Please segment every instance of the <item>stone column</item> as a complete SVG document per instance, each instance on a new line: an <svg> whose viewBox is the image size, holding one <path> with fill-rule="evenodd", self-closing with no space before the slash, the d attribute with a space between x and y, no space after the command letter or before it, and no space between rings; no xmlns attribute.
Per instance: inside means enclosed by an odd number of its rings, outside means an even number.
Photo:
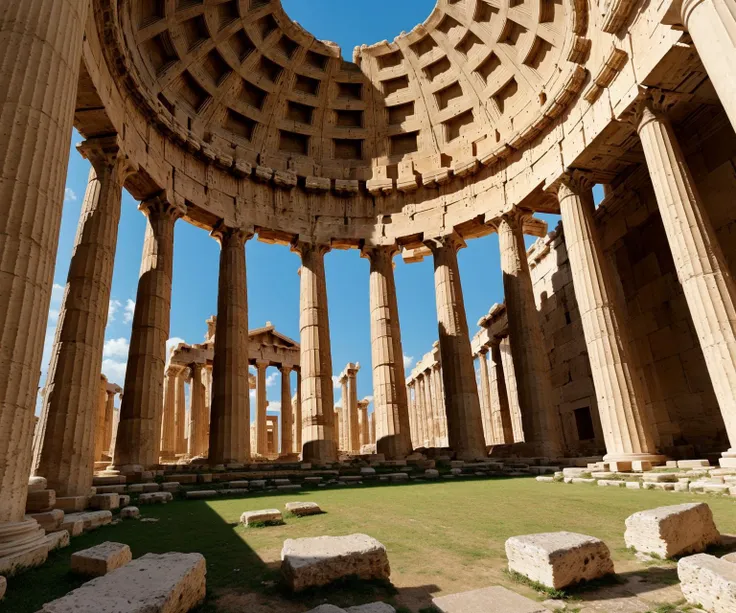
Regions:
<svg viewBox="0 0 736 613"><path fill-rule="evenodd" d="M405 374L393 260L396 250L395 246L378 246L364 249L361 254L370 261L371 350L372 356L374 408L377 429L376 434L377 453L383 453L386 459L402 459L411 453L410 423Z"/></svg>
<svg viewBox="0 0 736 613"><path fill-rule="evenodd" d="M135 472L157 466L159 459L159 450L164 373L166 358L166 342L169 337L172 274L175 222L187 212L184 206L169 201L164 193L141 204L139 208L147 216L147 226L131 336L123 399L121 404L119 430L112 468L123 473Z"/></svg>
<svg viewBox="0 0 736 613"><path fill-rule="evenodd" d="M250 459L249 348L247 285L245 243L254 233L243 228L229 228L219 223L211 234L221 245L218 290L218 311L215 328L210 437L210 464L244 463Z"/></svg>
<svg viewBox="0 0 736 613"><path fill-rule="evenodd" d="M175 427L176 397L176 384L181 367L174 365L169 365L165 372L165 379L163 409L161 436L161 450L160 455L162 459L171 460L175 457L176 436Z"/></svg>
<svg viewBox="0 0 736 613"><path fill-rule="evenodd" d="M112 438L114 426L115 413L116 413L114 404L116 395L123 391L116 384L108 384L106 395L105 427L103 439L103 453L107 458L109 460L112 454Z"/></svg>
<svg viewBox="0 0 736 613"><path fill-rule="evenodd" d="M281 414L282 418L281 431L281 435L282 439L281 444L282 454L289 455L293 453L294 444L292 432L293 432L293 416L291 400L291 394L290 377L292 369L291 366L281 365L280 369L281 373Z"/></svg>
<svg viewBox="0 0 736 613"><path fill-rule="evenodd" d="M299 242L292 248L301 255L302 263L300 274L300 337L301 341L300 364L302 377L301 394L303 429L302 455L304 462L322 463L336 461L337 448L334 438L334 398L332 376L332 367L324 257L328 250L328 246Z"/></svg>
<svg viewBox="0 0 736 613"><path fill-rule="evenodd" d="M427 447L435 447L434 434L434 427L437 409L436 402L436 398L434 394L434 387L431 368L427 368L424 372L425 398L426 410L426 422L425 439Z"/></svg>
<svg viewBox="0 0 736 613"><path fill-rule="evenodd" d="M371 413L369 420L369 426L370 432L369 436L370 440L369 439L370 444L377 444L376 433L376 422L375 405L374 407L374 412Z"/></svg>
<svg viewBox="0 0 736 613"><path fill-rule="evenodd" d="M511 418L513 437L509 442L512 443L524 442L525 438L521 414L521 410L519 402L518 387L511 348L511 343L509 337L504 337L500 342L499 347L501 360L503 379L505 383Z"/></svg>
<svg viewBox="0 0 736 613"><path fill-rule="evenodd" d="M444 447L448 446L447 440L446 421L446 413L442 383L442 365L436 362L433 366L433 392L437 405L435 432L437 438L436 447Z"/></svg>
<svg viewBox="0 0 736 613"><path fill-rule="evenodd" d="M416 407L415 417L416 429L414 437L414 449L424 446L423 424L424 422L424 397L423 376L420 372L415 381L415 409Z"/></svg>
<svg viewBox="0 0 736 613"><path fill-rule="evenodd" d="M491 361L490 368L490 380L491 430L495 444L511 444L515 442L515 437L507 388L501 351L500 341L496 341L491 346L490 357ZM518 428L521 433L521 424L519 420ZM522 441L524 437L520 435L518 440Z"/></svg>
<svg viewBox="0 0 736 613"><path fill-rule="evenodd" d="M494 436L492 424L492 408L490 386L490 379L487 354L488 354L488 347L483 347L478 354L478 358L480 369L479 375L480 379L480 395L484 434L486 445L498 444L498 440Z"/></svg>
<svg viewBox="0 0 736 613"><path fill-rule="evenodd" d="M118 147L116 137L84 142L80 150L92 165L82 208L53 346L40 427L43 436L35 463L35 475L46 477L49 489L54 489L59 497L89 496L97 453L101 448L103 432L99 429L100 372L102 365L105 329L107 322L120 215L123 183L129 172L127 160Z"/></svg>
<svg viewBox="0 0 736 613"><path fill-rule="evenodd" d="M269 361L257 360L255 363L257 374L255 427L256 437L256 454L263 456L267 455L267 405L266 370L269 365Z"/></svg>
<svg viewBox="0 0 736 613"><path fill-rule="evenodd" d="M348 417L349 421L347 428L349 432L350 442L350 450L356 453L360 451L361 442L360 426L358 408L357 373L360 368L360 364L349 364L346 370L348 381Z"/></svg>
<svg viewBox="0 0 736 613"><path fill-rule="evenodd" d="M85 0L3 0L0 12L0 83L0 231L2 246L0 254L0 426L0 575L17 566L34 566L45 561L47 552L43 531L34 520L25 519L28 477L31 472L35 406L59 234L84 30L89 2Z"/></svg>
<svg viewBox="0 0 736 613"><path fill-rule="evenodd" d="M357 402L358 410L360 433L360 444L359 449L363 450L361 446L370 444L370 435L368 421L368 409L369 401L365 399Z"/></svg>
<svg viewBox="0 0 736 613"><path fill-rule="evenodd" d="M187 415L185 393L185 386L188 373L186 368L181 368L176 377L175 382L175 402L174 425L175 455L182 455L186 454L188 449L186 433L186 427Z"/></svg>
<svg viewBox="0 0 736 613"><path fill-rule="evenodd" d="M92 460L92 468L94 473L94 462L102 461L105 429L105 415L107 407L107 389L108 383L107 378L103 373L100 378L97 400L95 408L96 412L94 424L94 454Z"/></svg>
<svg viewBox="0 0 736 613"><path fill-rule="evenodd" d="M736 62L736 7L733 0L683 0L681 6L682 21L691 37L700 58L726 112L734 129L736 129L736 80L733 73Z"/></svg>
<svg viewBox="0 0 736 613"><path fill-rule="evenodd" d="M416 381L412 379L406 383L406 389L409 414L409 437L412 449L414 447L416 440L416 402L415 397Z"/></svg>
<svg viewBox="0 0 736 613"><path fill-rule="evenodd" d="M524 214L515 209L500 218L497 225L501 255L501 262L510 338L525 437L528 453L554 458L563 455L559 418L557 410L552 401L553 397L548 352L543 336L535 301L522 229Z"/></svg>
<svg viewBox="0 0 736 613"><path fill-rule="evenodd" d="M296 404L293 408L294 412L295 427L294 446L294 452L298 454L302 454L303 429L302 408L301 387L302 383L301 372L301 368L297 373L297 382L295 398L296 398Z"/></svg>
<svg viewBox="0 0 736 613"><path fill-rule="evenodd" d="M190 392L190 427L188 445L188 455L192 458L205 455L207 442L206 435L205 390L202 379L204 364L198 363L194 363L189 366L191 375Z"/></svg>
<svg viewBox="0 0 736 613"><path fill-rule="evenodd" d="M350 432L350 404L348 392L348 378L346 373L341 373L339 380L341 388L341 403L340 407L342 416L342 428L339 434L341 438L337 442L339 449L346 452L352 451L351 437Z"/></svg>
<svg viewBox="0 0 736 613"><path fill-rule="evenodd" d="M591 368L607 453L604 459L608 461L646 460L652 462L662 461L663 457L657 454L654 428L646 408L644 391L633 360L629 330L612 281L612 274L600 244L595 224L592 185L583 174L576 171L565 175L558 189L558 195L571 271Z"/></svg>
<svg viewBox="0 0 736 613"><path fill-rule="evenodd" d="M649 99L642 102L638 119L638 130L677 273L685 295L730 441L731 449L721 461L724 466L736 466L736 288L714 229L706 212L694 181L669 120L662 114L667 98L654 101Z"/></svg>
<svg viewBox="0 0 736 613"><path fill-rule="evenodd" d="M486 456L478 393L475 378L469 334L457 259L457 251L466 245L458 234L451 235L427 241L426 245L432 250L434 261L436 300L441 358L449 439L449 446L460 459L472 460Z"/></svg>
<svg viewBox="0 0 736 613"><path fill-rule="evenodd" d="M342 422L342 407L338 405L339 406L335 406L334 417L334 422L335 440L338 447L338 451L342 450L342 432L344 425Z"/></svg>

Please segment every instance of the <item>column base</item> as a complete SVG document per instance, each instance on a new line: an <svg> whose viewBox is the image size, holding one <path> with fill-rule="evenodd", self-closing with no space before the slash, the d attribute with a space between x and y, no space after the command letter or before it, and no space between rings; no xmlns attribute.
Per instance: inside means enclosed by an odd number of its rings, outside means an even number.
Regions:
<svg viewBox="0 0 736 613"><path fill-rule="evenodd" d="M723 452L719 462L721 468L736 468L736 448L732 448L727 451Z"/></svg>
<svg viewBox="0 0 736 613"><path fill-rule="evenodd" d="M643 461L651 463L653 466L657 465L661 465L665 463L667 458L664 455L648 453L611 453L606 455L602 458L604 462L624 462Z"/></svg>
<svg viewBox="0 0 736 613"><path fill-rule="evenodd" d="M25 567L34 567L42 564L46 561L49 547L45 538L45 532L35 520L30 519L20 522L0 523L0 575L6 575L11 574L15 571Z"/></svg>

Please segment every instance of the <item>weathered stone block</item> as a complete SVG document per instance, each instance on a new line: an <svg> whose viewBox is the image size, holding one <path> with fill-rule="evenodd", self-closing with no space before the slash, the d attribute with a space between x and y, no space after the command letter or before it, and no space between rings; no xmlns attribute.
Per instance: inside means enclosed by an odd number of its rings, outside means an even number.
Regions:
<svg viewBox="0 0 736 613"><path fill-rule="evenodd" d="M64 520L64 512L58 509L54 509L54 510L42 513L29 514L28 517L35 519L44 530L48 533L56 531L62 528L62 524Z"/></svg>
<svg viewBox="0 0 736 613"><path fill-rule="evenodd" d="M652 466L651 462L639 460L632 462L632 470L636 472L646 472L652 470Z"/></svg>
<svg viewBox="0 0 736 613"><path fill-rule="evenodd" d="M31 513L35 513L44 512L50 510L54 507L56 500L56 491L46 489L44 490L29 491L27 495L26 504L26 512Z"/></svg>
<svg viewBox="0 0 736 613"><path fill-rule="evenodd" d="M350 576L356 576L361 579L388 579L390 575L390 567L385 547L375 539L363 534L353 534L348 536L334 537L329 536L295 539L287 539L284 543L281 554L282 562L281 569L287 583L292 590L297 592L309 587L326 585L338 579Z"/></svg>
<svg viewBox="0 0 736 613"><path fill-rule="evenodd" d="M0 576L0 600L2 600L6 592L7 586L7 581L5 577L4 576Z"/></svg>
<svg viewBox="0 0 736 613"><path fill-rule="evenodd" d="M707 459L696 459L694 460L681 460L677 461L677 468L693 468L708 467L711 465Z"/></svg>
<svg viewBox="0 0 736 613"><path fill-rule="evenodd" d="M63 530L55 532L46 535L46 541L48 545L49 551L51 551L69 546L70 542L70 536L69 531Z"/></svg>
<svg viewBox="0 0 736 613"><path fill-rule="evenodd" d="M285 509L287 512L297 516L305 516L319 514L323 513L320 507L317 503L311 502L291 502L285 504Z"/></svg>
<svg viewBox="0 0 736 613"><path fill-rule="evenodd" d="M39 491L47 489L47 482L46 478L38 476L34 476L29 478L28 485L28 492L32 492Z"/></svg>
<svg viewBox="0 0 736 613"><path fill-rule="evenodd" d="M56 509L60 509L66 513L82 512L86 508L88 499L87 496L78 496L74 497L57 497L54 506Z"/></svg>
<svg viewBox="0 0 736 613"><path fill-rule="evenodd" d="M168 553L163 555L147 554L104 576L90 581L63 597L45 605L39 613L186 613L203 602L206 590L206 569L204 557L199 554Z"/></svg>
<svg viewBox="0 0 736 613"><path fill-rule="evenodd" d="M106 494L98 494L89 498L89 507L98 510L109 510L118 509L120 506L120 496L116 493L110 493Z"/></svg>
<svg viewBox="0 0 736 613"><path fill-rule="evenodd" d="M708 546L720 543L720 535L714 523L711 511L706 503L687 503L685 504L661 507L636 513L626 519L626 531L624 536L627 547L632 547L641 552L658 555L665 558L669 558L688 553L698 553L704 551Z"/></svg>
<svg viewBox="0 0 736 613"><path fill-rule="evenodd" d="M140 511L137 507L133 506L127 506L122 508L120 512L120 517L124 519L136 519L140 517Z"/></svg>
<svg viewBox="0 0 736 613"><path fill-rule="evenodd" d="M281 512L277 509L267 509L263 510L260 510L245 512L241 515L240 522L248 526L255 524L266 523L279 523L283 521Z"/></svg>
<svg viewBox="0 0 736 613"><path fill-rule="evenodd" d="M174 496L169 492L157 492L151 493L141 494L138 499L139 504L165 504L172 501Z"/></svg>
<svg viewBox="0 0 736 613"><path fill-rule="evenodd" d="M62 525L62 529L68 529L67 525L75 522L79 520L83 521L83 530L88 531L107 524L111 523L112 519L112 512L105 510L100 511L94 511L79 513L74 513L65 515ZM74 535L71 531L70 534Z"/></svg>
<svg viewBox="0 0 736 613"><path fill-rule="evenodd" d="M505 547L510 570L551 588L558 589L584 581L599 578L615 571L608 547L600 540L594 537L570 532L551 532L513 537L507 540Z"/></svg>
<svg viewBox="0 0 736 613"><path fill-rule="evenodd" d="M132 560L132 555L129 546L125 544L107 541L91 548L79 551L71 555L71 568L73 572L85 575L99 577L117 569L123 566Z"/></svg>
<svg viewBox="0 0 736 613"><path fill-rule="evenodd" d="M643 480L646 482L657 483L676 482L678 478L676 473L664 473L650 472L643 475Z"/></svg>
<svg viewBox="0 0 736 613"><path fill-rule="evenodd" d="M439 597L432 600L433 605L442 613L551 613L542 604L521 596L506 588L499 586L485 588Z"/></svg>
<svg viewBox="0 0 736 613"><path fill-rule="evenodd" d="M161 485L161 489L165 492L174 492L179 490L180 488L180 483L178 482L166 482Z"/></svg>
<svg viewBox="0 0 736 613"><path fill-rule="evenodd" d="M67 519L71 516L65 516L60 527L69 533L71 537L76 537L80 535L84 532L84 520L76 518Z"/></svg>
<svg viewBox="0 0 736 613"><path fill-rule="evenodd" d="M202 499L216 497L219 493L215 490L194 490L186 492L185 497L188 499Z"/></svg>
<svg viewBox="0 0 736 613"><path fill-rule="evenodd" d="M684 596L689 603L700 606L710 613L733 613L736 609L736 564L705 554L698 554L680 559L678 563L678 576L681 582L680 587Z"/></svg>

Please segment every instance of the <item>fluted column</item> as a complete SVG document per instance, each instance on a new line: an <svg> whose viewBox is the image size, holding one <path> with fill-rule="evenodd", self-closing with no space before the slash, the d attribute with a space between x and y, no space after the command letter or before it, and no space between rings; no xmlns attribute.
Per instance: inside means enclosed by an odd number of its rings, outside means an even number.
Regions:
<svg viewBox="0 0 736 613"><path fill-rule="evenodd" d="M525 439L529 452L550 457L563 456L559 418L553 400L549 359L537 311L523 236L523 213L514 209L500 218L497 225L501 255L501 263L511 344Z"/></svg>
<svg viewBox="0 0 736 613"><path fill-rule="evenodd" d="M350 450L356 453L360 451L361 441L358 407L357 372L361 366L349 364L346 371L348 382L348 401L349 405L348 410L348 427L350 442Z"/></svg>
<svg viewBox="0 0 736 613"><path fill-rule="evenodd" d="M408 406L409 420L409 437L412 448L414 447L416 440L416 403L415 398L416 380L413 379L406 382L406 389Z"/></svg>
<svg viewBox="0 0 736 613"><path fill-rule="evenodd" d="M457 251L464 246L464 242L456 233L448 236L425 242L434 256L435 284L440 348L448 429L449 445L459 459L475 459L486 456L480 407L476 383L467 321L457 259Z"/></svg>
<svg viewBox="0 0 736 613"><path fill-rule="evenodd" d="M398 307L393 258L397 249L393 246L380 246L364 249L362 255L370 260L370 283L371 345L373 377L374 412L376 423L376 437L377 453L383 453L386 459L401 459L411 453L410 424Z"/></svg>
<svg viewBox="0 0 736 613"><path fill-rule="evenodd" d="M736 465L736 286L715 233L670 122L663 113L669 100L665 98L643 100L638 119L638 129L665 231L669 243L678 277L683 289L728 434L731 448L722 464Z"/></svg>
<svg viewBox="0 0 736 613"><path fill-rule="evenodd" d="M490 379L489 383L491 412L491 430L494 444L511 444L515 442L515 437L509 399L507 389L507 381L504 371L504 366L501 353L501 344L499 340L491 344L490 359ZM517 426L520 432L518 440L523 441L520 422Z"/></svg>
<svg viewBox="0 0 736 613"><path fill-rule="evenodd" d="M189 366L191 375L190 392L190 428L188 444L188 453L191 458L206 455L207 448L205 401L205 389L202 379L204 364L200 363L194 363Z"/></svg>
<svg viewBox="0 0 736 613"><path fill-rule="evenodd" d="M105 418L105 427L103 441L103 452L109 461L112 454L112 441L113 431L116 426L115 421L115 396L123 390L115 384L108 384L107 391Z"/></svg>
<svg viewBox="0 0 736 613"><path fill-rule="evenodd" d="M291 391L290 378L292 367L283 365L280 367L281 377L281 414L282 418L281 429L281 435L282 439L281 444L282 454L287 455L292 454L294 445L293 436L293 416L291 400Z"/></svg>
<svg viewBox="0 0 736 613"><path fill-rule="evenodd" d="M425 423L425 401L424 376L421 372L417 377L416 382L416 441L413 448L425 447L424 427Z"/></svg>
<svg viewBox="0 0 736 613"><path fill-rule="evenodd" d="M96 412L94 426L94 452L92 461L93 473L94 471L94 463L102 460L104 451L105 417L107 406L107 389L108 383L106 375L100 375L100 379L96 405L95 408Z"/></svg>
<svg viewBox="0 0 736 613"><path fill-rule="evenodd" d="M500 340L499 346L503 377L506 388L512 427L513 436L509 443L520 442L524 442L525 438L519 401L518 389L510 340L508 336Z"/></svg>
<svg viewBox="0 0 736 613"><path fill-rule="evenodd" d="M657 454L654 428L646 408L644 391L633 360L629 330L613 285L612 274L600 244L595 224L592 185L582 173L572 172L564 176L557 192L565 233L565 239L592 375L607 453L605 460L639 460L658 461L664 459Z"/></svg>
<svg viewBox="0 0 736 613"><path fill-rule="evenodd" d="M175 423L176 401L176 389L177 381L181 367L176 365L169 365L165 372L165 380L161 437L161 450L160 455L162 459L172 460L175 455L176 440Z"/></svg>
<svg viewBox="0 0 736 613"><path fill-rule="evenodd" d="M248 228L229 228L219 224L211 233L221 246L218 288L218 312L215 324L215 334L210 425L209 458L211 464L243 463L250 459L249 348L247 282L245 244L253 234Z"/></svg>
<svg viewBox="0 0 736 613"><path fill-rule="evenodd" d="M269 361L260 360L255 361L256 371L256 404L255 427L255 438L256 446L255 453L261 456L265 456L268 452L267 445L267 407L266 370L269 365Z"/></svg>
<svg viewBox="0 0 736 613"><path fill-rule="evenodd" d="M296 398L296 403L293 407L294 411L295 429L294 452L298 454L302 454L303 428L301 390L302 382L301 369L297 373L297 382L295 398Z"/></svg>
<svg viewBox="0 0 736 613"><path fill-rule="evenodd" d="M483 347L478 354L478 358L480 369L479 375L480 379L480 396L483 424L483 428L486 445L492 445L498 442L493 432L492 421L492 408L490 386L490 379L487 354L488 354L488 347Z"/></svg>
<svg viewBox="0 0 736 613"><path fill-rule="evenodd" d="M300 364L302 377L301 388L302 415L303 427L302 455L305 462L322 463L336 461L337 448L334 438L334 401L332 375L332 365L324 259L324 255L329 250L328 246L299 242L292 248L301 255L302 263L300 274L300 335L301 341Z"/></svg>
<svg viewBox="0 0 736 613"><path fill-rule="evenodd" d="M132 329L117 441L112 469L128 474L158 465L164 373L166 357L166 342L169 337L172 274L175 222L187 212L184 206L168 201L164 193L141 204L139 208L148 218Z"/></svg>
<svg viewBox="0 0 736 613"><path fill-rule="evenodd" d="M334 414L334 428L336 445L338 446L338 452L342 450L342 437L344 425L342 422L342 406L336 404Z"/></svg>
<svg viewBox="0 0 736 613"><path fill-rule="evenodd" d="M368 410L369 400L362 400L358 402L358 410L360 433L360 449L362 450L363 445L367 445L370 444L370 435L368 421Z"/></svg>
<svg viewBox="0 0 736 613"><path fill-rule="evenodd" d="M348 389L348 381L347 372L342 372L339 378L341 393L341 400L340 409L342 417L342 429L335 435L340 437L336 442L340 451L350 452L352 448L350 430L350 405Z"/></svg>
<svg viewBox="0 0 736 613"><path fill-rule="evenodd" d="M182 368L178 373L175 380L175 398L174 427L175 455L183 455L187 453L188 446L186 436L186 427L187 415L185 393L185 386L188 373L187 368Z"/></svg>
<svg viewBox="0 0 736 613"><path fill-rule="evenodd" d="M84 142L80 150L92 164L78 226L52 351L40 428L43 437L35 463L35 475L46 477L49 489L55 489L58 497L88 496L91 487L95 462L101 449L102 433L99 429L100 373L102 365L105 329L107 322L120 215L123 183L129 172L127 160L118 147L116 137Z"/></svg>
<svg viewBox="0 0 736 613"><path fill-rule="evenodd" d="M734 76L734 66L736 66L736 2L732 0L683 0L681 6L682 21L691 37L700 58L734 129L736 129L736 80Z"/></svg>
<svg viewBox="0 0 736 613"><path fill-rule="evenodd" d="M369 420L369 444L377 444L376 433L376 427L375 406L374 410L371 414Z"/></svg>

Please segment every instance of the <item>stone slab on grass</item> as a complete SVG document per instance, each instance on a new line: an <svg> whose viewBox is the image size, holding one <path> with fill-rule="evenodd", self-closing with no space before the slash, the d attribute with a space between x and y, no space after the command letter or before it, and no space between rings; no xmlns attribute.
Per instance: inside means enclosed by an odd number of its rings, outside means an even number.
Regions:
<svg viewBox="0 0 736 613"><path fill-rule="evenodd" d="M678 563L678 577L681 583L680 588L688 603L700 606L710 613L733 613L736 609L736 564L705 554L697 554L680 559Z"/></svg>
<svg viewBox="0 0 736 613"><path fill-rule="evenodd" d="M720 535L715 525L710 508L706 503L687 503L679 505L660 507L636 513L626 519L625 543L627 547L632 547L640 552L657 555L664 558L668 558L689 553L700 553L711 545L720 543Z"/></svg>
<svg viewBox="0 0 736 613"><path fill-rule="evenodd" d="M185 495L187 499L201 499L210 498L218 496L218 491L214 490L193 490L191 491L187 491Z"/></svg>
<svg viewBox="0 0 736 613"><path fill-rule="evenodd" d="M141 494L138 499L138 504L165 504L173 500L173 495L169 492L155 492L153 493L149 493Z"/></svg>
<svg viewBox="0 0 736 613"><path fill-rule="evenodd" d="M82 519L71 517L71 519L69 515L66 515L61 525L61 529L67 531L71 537L76 537L81 535L84 531L84 522Z"/></svg>
<svg viewBox="0 0 736 613"><path fill-rule="evenodd" d="M55 532L46 535L46 542L50 551L58 549L64 548L70 545L70 536L69 531L63 530Z"/></svg>
<svg viewBox="0 0 736 613"><path fill-rule="evenodd" d="M386 549L379 541L363 533L337 537L327 536L296 539L287 539L284 543L281 554L282 563L281 570L287 583L292 590L297 592L310 587L323 586L342 578L354 576L364 580L378 579L388 581L390 574L390 567Z"/></svg>
<svg viewBox="0 0 736 613"><path fill-rule="evenodd" d="M140 511L138 507L132 506L127 506L122 508L120 512L120 517L124 519L138 519L140 516Z"/></svg>
<svg viewBox="0 0 736 613"><path fill-rule="evenodd" d="M277 508L244 512L239 521L247 526L266 524L274 524L283 523L283 518L281 513Z"/></svg>
<svg viewBox="0 0 736 613"><path fill-rule="evenodd" d="M101 526L104 525L110 524L112 520L112 512L105 510L101 511L96 511L66 514L61 528L68 530L67 525L75 523L77 521L83 521L83 531L89 531ZM73 532L69 533L74 536Z"/></svg>
<svg viewBox="0 0 736 613"><path fill-rule="evenodd" d="M79 574L97 577L105 575L123 566L132 560L132 554L129 546L125 544L107 541L91 548L79 551L71 555L71 567L72 571Z"/></svg>
<svg viewBox="0 0 736 613"><path fill-rule="evenodd" d="M317 503L311 502L290 502L285 504L285 511L299 517L304 516L320 514L323 512Z"/></svg>
<svg viewBox="0 0 736 613"><path fill-rule="evenodd" d="M89 507L98 510L109 510L118 509L120 506L120 495L117 493L108 493L104 494L98 494L89 498Z"/></svg>
<svg viewBox="0 0 736 613"><path fill-rule="evenodd" d="M434 606L442 613L551 613L542 604L521 596L506 588L499 586L485 588L439 597L432 600Z"/></svg>
<svg viewBox="0 0 736 613"><path fill-rule="evenodd" d="M104 576L90 581L63 597L45 605L39 613L186 613L203 602L206 590L206 567L204 557L200 554L167 553L162 555L147 554Z"/></svg>
<svg viewBox="0 0 736 613"><path fill-rule="evenodd" d="M594 537L570 532L553 532L527 535L513 537L507 540L505 546L510 571L518 573L536 582L554 589L560 589L584 581L593 580L614 572L614 568L609 549L604 542Z"/></svg>

